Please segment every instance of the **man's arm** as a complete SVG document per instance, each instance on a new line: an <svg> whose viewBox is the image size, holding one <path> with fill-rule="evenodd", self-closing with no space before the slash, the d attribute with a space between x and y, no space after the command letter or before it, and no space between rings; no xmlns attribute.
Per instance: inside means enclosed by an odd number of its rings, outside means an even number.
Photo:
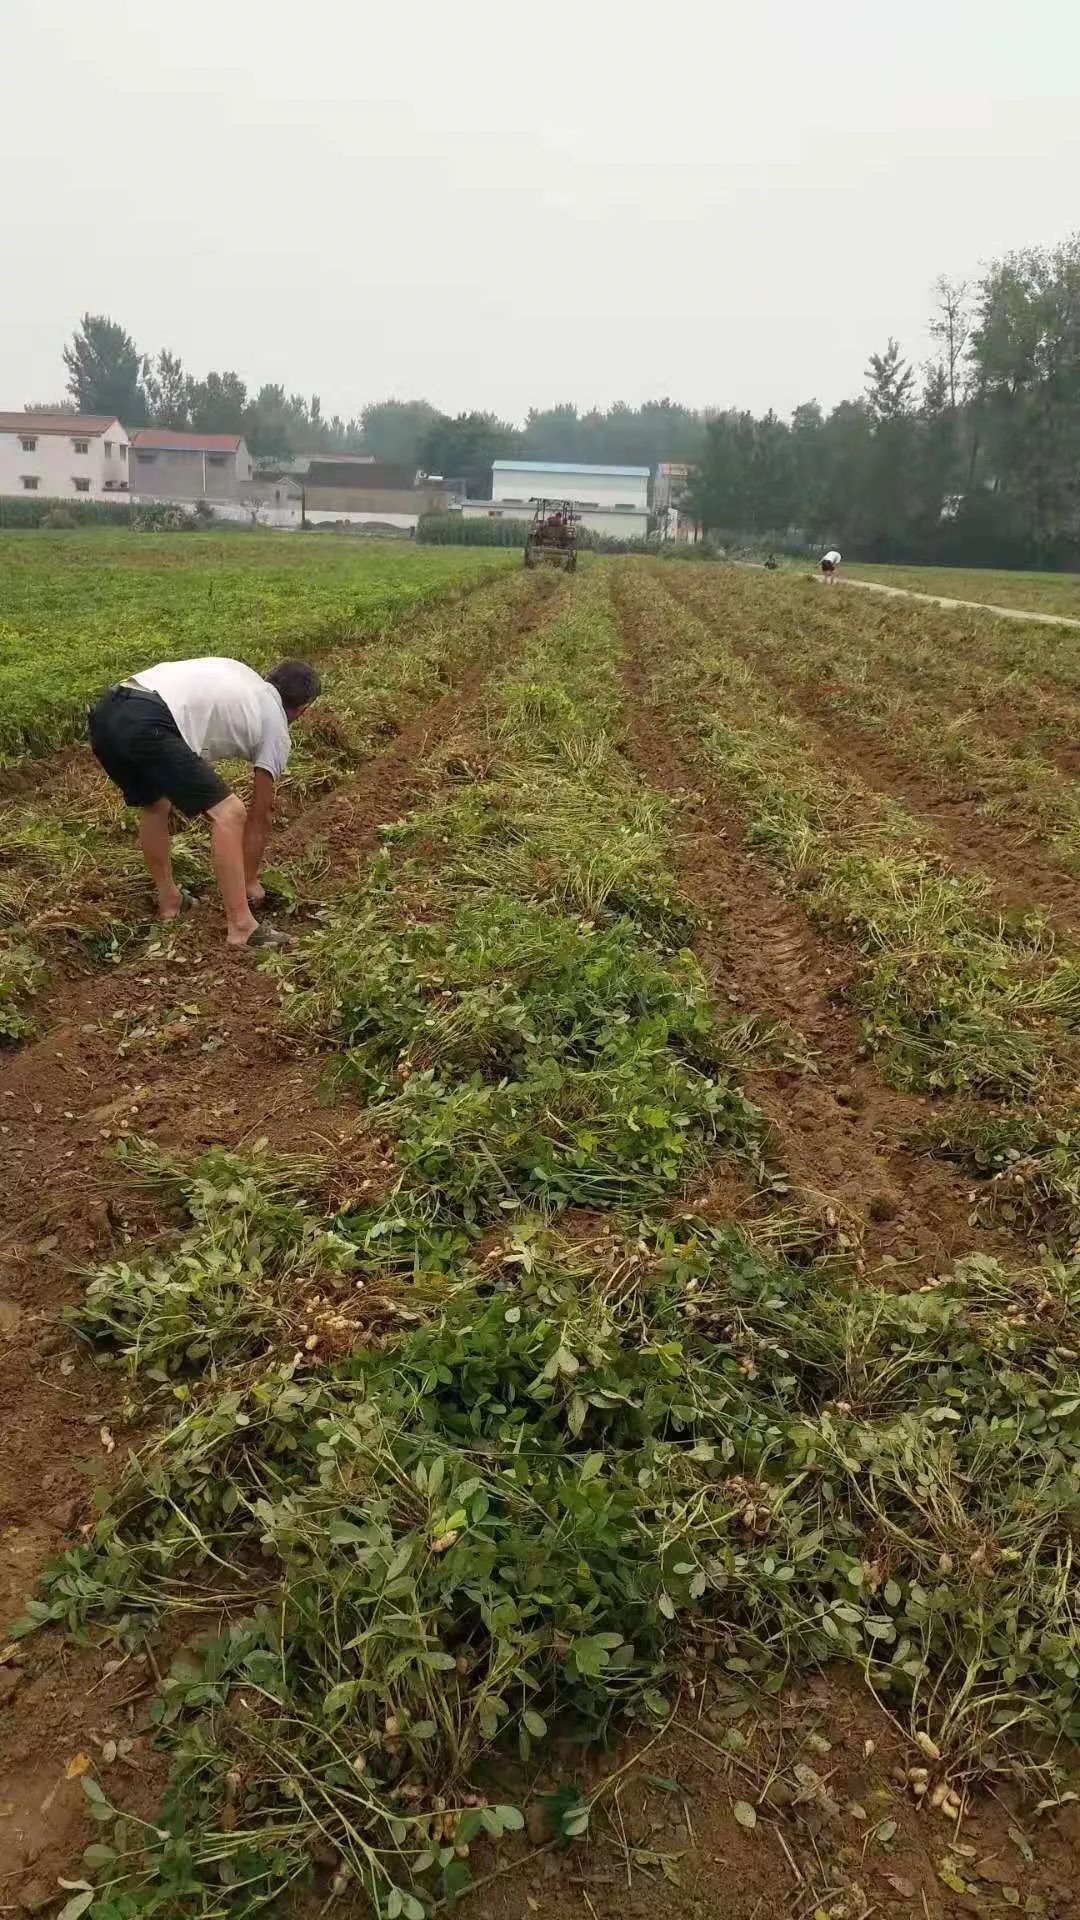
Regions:
<svg viewBox="0 0 1080 1920"><path fill-rule="evenodd" d="M258 900L263 897L259 877L260 868L273 823L276 799L275 779L266 769L255 767L253 793L244 829L244 863L248 894Z"/></svg>

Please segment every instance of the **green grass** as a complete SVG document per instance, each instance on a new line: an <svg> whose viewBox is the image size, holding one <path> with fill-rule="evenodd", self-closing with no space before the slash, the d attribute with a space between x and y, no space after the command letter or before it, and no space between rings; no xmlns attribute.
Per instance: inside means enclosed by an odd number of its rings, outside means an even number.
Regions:
<svg viewBox="0 0 1080 1920"><path fill-rule="evenodd" d="M938 567L916 567L844 562L843 572L857 578L864 578L909 591L1080 619L1080 574Z"/></svg>
<svg viewBox="0 0 1080 1920"><path fill-rule="evenodd" d="M314 654L376 634L410 610L437 601L492 570L513 567L516 556L495 551L423 548L410 543L341 541L301 535L145 534L99 529L84 532L0 532L0 760L50 748L82 734L85 704L109 682L162 659L226 653L265 668L284 654Z"/></svg>

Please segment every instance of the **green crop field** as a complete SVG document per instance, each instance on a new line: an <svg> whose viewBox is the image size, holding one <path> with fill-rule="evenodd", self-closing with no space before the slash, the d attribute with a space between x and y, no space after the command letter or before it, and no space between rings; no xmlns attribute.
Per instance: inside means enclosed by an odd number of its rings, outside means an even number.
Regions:
<svg viewBox="0 0 1080 1920"><path fill-rule="evenodd" d="M845 573L909 591L1080 619L1080 575L996 570L897 566L845 562Z"/></svg>
<svg viewBox="0 0 1080 1920"><path fill-rule="evenodd" d="M391 618L436 600L494 567L514 564L516 555L479 549L432 549L403 542L364 542L313 535L200 533L155 535L93 529L85 532L0 532L0 760L51 747L79 734L86 701L110 681L161 659L225 652L264 667L284 653L310 654L378 630Z"/></svg>
<svg viewBox="0 0 1080 1920"><path fill-rule="evenodd" d="M738 568L605 558L568 577L505 570L461 595L463 550L307 551L300 542L197 547L194 538L144 546L40 545L38 578L93 657L86 612L144 608L143 638L226 648L242 608L254 656L307 608L326 647L327 695L302 748L271 888L296 943L262 964L225 952L214 891L167 930L131 921L113 966L79 979L42 1045L22 1047L34 983L13 978L0 1119L14 1149L5 1197L18 1226L3 1280L35 1334L2 1366L13 1557L10 1718L35 1767L3 1785L13 1827L54 1776L86 1807L57 1843L70 1920L430 1920L465 1899L467 1916L577 1915L586 1877L607 1920L631 1876L660 1920L763 1910L840 1920L919 1910L1061 1913L1080 1724L1076 1568L1080 1521L1080 816L1071 769L1080 687L1068 634ZM66 889L145 890L134 851L95 802L47 785L0 816L0 906L28 964L49 975ZM54 1735L39 1707L68 1636L84 1649L63 1682L86 1710ZM38 1482L77 1446L77 1499L42 1517Z"/></svg>

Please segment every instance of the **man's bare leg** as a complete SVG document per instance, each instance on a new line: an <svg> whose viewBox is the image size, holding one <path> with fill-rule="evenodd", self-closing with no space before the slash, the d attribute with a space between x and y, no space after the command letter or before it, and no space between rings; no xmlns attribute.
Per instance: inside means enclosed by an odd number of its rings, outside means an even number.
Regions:
<svg viewBox="0 0 1080 1920"><path fill-rule="evenodd" d="M237 795L231 794L208 810L211 832L211 852L227 922L227 944L234 946L245 946L258 924L248 902L244 852L245 807Z"/></svg>
<svg viewBox="0 0 1080 1920"><path fill-rule="evenodd" d="M170 801L162 799L141 811L139 826L140 845L157 894L159 917L164 921L175 920L181 909L181 893L174 879L171 860L171 842L169 830Z"/></svg>

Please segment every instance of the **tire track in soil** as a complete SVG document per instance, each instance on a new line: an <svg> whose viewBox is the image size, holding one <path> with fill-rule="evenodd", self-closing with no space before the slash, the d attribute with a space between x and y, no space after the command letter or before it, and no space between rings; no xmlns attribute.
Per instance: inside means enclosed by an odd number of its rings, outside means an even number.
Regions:
<svg viewBox="0 0 1080 1920"><path fill-rule="evenodd" d="M684 891L708 920L694 947L716 994L743 1010L783 1018L803 1037L819 1072L790 1069L752 1072L746 1088L769 1122L800 1204L820 1218L829 1205L860 1241L862 1258L872 1268L884 1259L895 1261L897 1277L912 1285L975 1248L1023 1263L1031 1254L1002 1228L984 1229L972 1223L972 1190L948 1164L923 1156L906 1144L925 1124L930 1101L888 1089L859 1052L859 1021L837 1001L856 970L851 956L831 946L773 880L762 857L746 844L741 816L691 763L662 705L653 700L651 668L664 664L639 627L624 616L629 757L649 785L672 796L682 820L675 865Z"/></svg>
<svg viewBox="0 0 1080 1920"><path fill-rule="evenodd" d="M142 952L108 974L70 984L58 1000L54 1030L0 1062L0 1123L7 1178L0 1241L0 1330L4 1445L0 1452L0 1836L0 1902L30 1879L50 1888L85 1844L85 1804L78 1779L64 1780L65 1763L97 1738L137 1736L133 1692L150 1698L154 1676L135 1662L108 1676L98 1654L73 1654L52 1635L24 1643L5 1665L2 1629L21 1608L45 1559L89 1513L91 1490L114 1477L139 1435L122 1435L116 1416L122 1384L76 1348L60 1317L63 1306L80 1295L86 1265L131 1254L170 1221L167 1202L146 1194L115 1158L114 1141L128 1130L187 1155L213 1143L239 1148L261 1137L282 1154L323 1148L335 1167L362 1173L370 1150L360 1112L321 1107L318 1091L325 1061L284 1052L275 1036L276 985L246 957L225 951L215 900L187 916L157 954ZM557 596L545 583L532 603L509 621L502 651L470 662L454 687L404 727L353 779L313 805L275 840L275 851L294 853L314 844L327 854L327 896L359 871L379 842L379 830L439 785L424 760L480 706L486 681L551 613ZM124 1060L117 1056L117 1029L131 1018L181 1028L175 1012L185 1004L203 1009L172 1046ZM140 1775L124 1771L117 1788L135 1812L157 1804L162 1775L146 1752L139 1752Z"/></svg>

